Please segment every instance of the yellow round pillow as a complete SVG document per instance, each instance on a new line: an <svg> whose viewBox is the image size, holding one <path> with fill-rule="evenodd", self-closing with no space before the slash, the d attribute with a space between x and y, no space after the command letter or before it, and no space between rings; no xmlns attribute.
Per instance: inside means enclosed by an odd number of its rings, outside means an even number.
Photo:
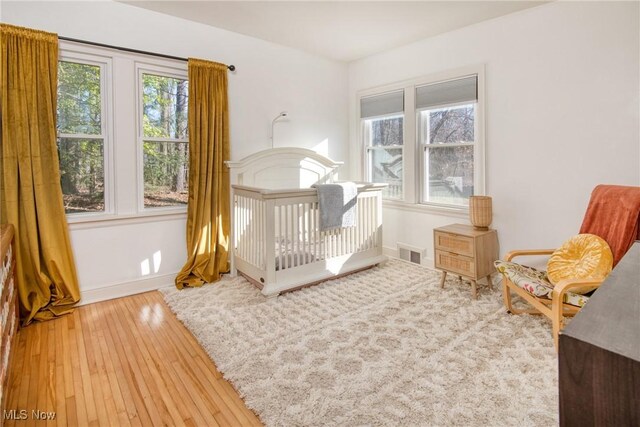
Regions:
<svg viewBox="0 0 640 427"><path fill-rule="evenodd" d="M559 248L552 254L547 264L547 275L550 282L555 285L562 280L567 279L586 279L590 278L603 279L611 272L613 263L613 255L609 246L606 241L598 236L590 234L580 234L570 238ZM589 292L596 288L589 286L578 288L571 289L571 292L582 294Z"/></svg>

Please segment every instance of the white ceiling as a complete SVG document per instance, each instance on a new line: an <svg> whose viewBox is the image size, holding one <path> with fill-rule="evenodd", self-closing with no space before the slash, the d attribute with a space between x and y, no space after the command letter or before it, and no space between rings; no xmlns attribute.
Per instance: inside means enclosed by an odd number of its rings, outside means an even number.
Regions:
<svg viewBox="0 0 640 427"><path fill-rule="evenodd" d="M303 50L336 60L350 61L472 24L542 4L540 1L188 1L184 0L143 1L122 1L143 8L202 23Z"/></svg>

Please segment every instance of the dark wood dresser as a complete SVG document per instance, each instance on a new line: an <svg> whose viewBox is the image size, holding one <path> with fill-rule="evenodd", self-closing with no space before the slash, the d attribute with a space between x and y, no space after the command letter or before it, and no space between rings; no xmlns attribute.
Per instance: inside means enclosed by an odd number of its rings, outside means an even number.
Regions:
<svg viewBox="0 0 640 427"><path fill-rule="evenodd" d="M585 306L559 335L559 345L560 426L640 426L640 241L637 241Z"/></svg>

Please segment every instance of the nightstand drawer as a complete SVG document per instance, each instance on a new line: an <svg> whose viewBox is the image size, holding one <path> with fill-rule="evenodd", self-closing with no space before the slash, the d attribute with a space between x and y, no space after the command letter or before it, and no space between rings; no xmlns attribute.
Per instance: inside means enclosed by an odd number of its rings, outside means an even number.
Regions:
<svg viewBox="0 0 640 427"><path fill-rule="evenodd" d="M473 278L475 278L475 259L445 251L435 250L435 268L441 269L456 273Z"/></svg>
<svg viewBox="0 0 640 427"><path fill-rule="evenodd" d="M444 251L471 257L474 257L474 242L472 237L458 235L437 231L435 233L435 248Z"/></svg>

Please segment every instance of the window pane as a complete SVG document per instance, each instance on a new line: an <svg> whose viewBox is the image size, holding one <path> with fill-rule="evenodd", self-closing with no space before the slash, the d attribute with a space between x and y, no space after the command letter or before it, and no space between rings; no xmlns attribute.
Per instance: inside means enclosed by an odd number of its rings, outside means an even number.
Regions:
<svg viewBox="0 0 640 427"><path fill-rule="evenodd" d="M89 139L59 138L58 143L58 148L63 196L66 213L97 212L104 211L104 166L103 139Z"/></svg>
<svg viewBox="0 0 640 427"><path fill-rule="evenodd" d="M426 202L458 205L468 205L468 197L473 195L474 169L473 158L473 146L464 146L462 147L440 147L426 148L425 160L428 179L425 194Z"/></svg>
<svg viewBox="0 0 640 427"><path fill-rule="evenodd" d="M148 137L186 139L188 135L188 122L187 118L188 102L188 80L147 74L143 74L143 136Z"/></svg>
<svg viewBox="0 0 640 427"><path fill-rule="evenodd" d="M57 123L57 130L62 133L75 134L101 135L101 107L100 66L61 61L59 61L58 88Z"/></svg>
<svg viewBox="0 0 640 427"><path fill-rule="evenodd" d="M153 142L145 141L143 146L144 152L144 207L163 207L179 205L186 205L188 197L188 144L173 142Z"/></svg>
<svg viewBox="0 0 640 427"><path fill-rule="evenodd" d="M370 161L370 174L372 182L390 184L387 188L383 190L383 197L387 198L398 199L402 198L403 192L403 183L402 179L403 173L403 163L402 148L387 148L383 149L369 149Z"/></svg>
<svg viewBox="0 0 640 427"><path fill-rule="evenodd" d="M378 146L403 145L403 117L395 117L393 118L386 118L367 120L367 124L369 127L370 141L367 142L369 146Z"/></svg>
<svg viewBox="0 0 640 427"><path fill-rule="evenodd" d="M434 144L453 143L474 142L475 137L474 132L475 104L469 104L467 105L421 111L421 120L423 128L423 134L426 139L425 143Z"/></svg>

